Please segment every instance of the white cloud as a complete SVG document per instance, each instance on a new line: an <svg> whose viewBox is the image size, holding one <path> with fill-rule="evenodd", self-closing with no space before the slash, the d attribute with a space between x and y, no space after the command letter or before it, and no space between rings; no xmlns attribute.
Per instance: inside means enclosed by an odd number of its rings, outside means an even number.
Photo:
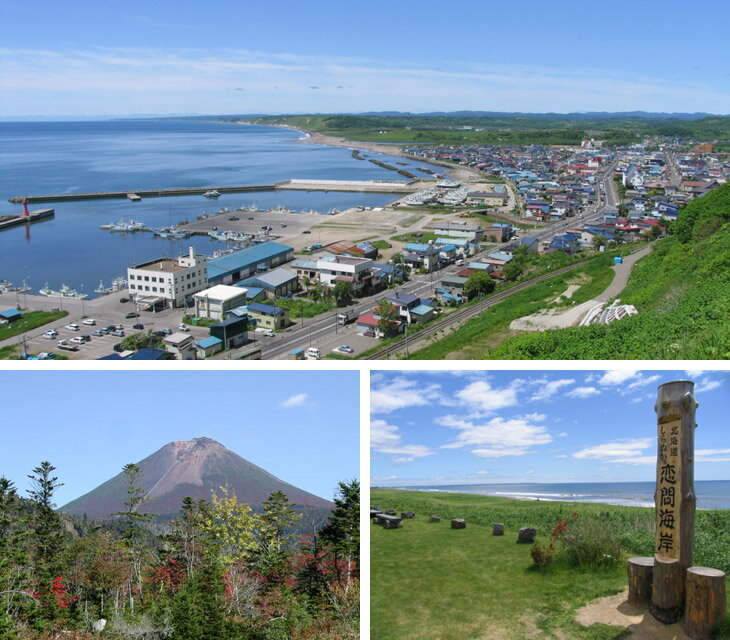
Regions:
<svg viewBox="0 0 730 640"><path fill-rule="evenodd" d="M390 413L397 410L413 406L424 406L440 400L440 384L422 384L417 381L404 378L397 378L390 381L384 381L378 387L371 390L371 412L375 414L380 413Z"/></svg>
<svg viewBox="0 0 730 640"><path fill-rule="evenodd" d="M476 381L471 383L456 393L456 397L476 409L483 411L489 412L517 404L517 393L515 388L509 387L502 389L493 388L487 381Z"/></svg>
<svg viewBox="0 0 730 640"><path fill-rule="evenodd" d="M424 445L412 444L403 444L401 435L397 426L389 424L385 420L377 419L371 421L371 447L373 451L392 456L392 461L398 464L405 464L413 461L417 458L433 455L434 452L428 447Z"/></svg>
<svg viewBox="0 0 730 640"><path fill-rule="evenodd" d="M695 451L695 460L698 462L730 462L730 449L699 449Z"/></svg>
<svg viewBox="0 0 730 640"><path fill-rule="evenodd" d="M441 447L447 449L467 448L475 455L482 458L497 458L511 456L521 456L532 452L533 447L551 442L553 439L544 426L535 424L522 418L505 419L501 417L494 417L487 422L477 424L472 421L455 416L444 416L436 420L437 424L459 430L455 440Z"/></svg>
<svg viewBox="0 0 730 640"><path fill-rule="evenodd" d="M281 402L280 406L284 408L289 408L302 407L309 406L309 398L308 394L304 393L300 393L291 396Z"/></svg>
<svg viewBox="0 0 730 640"><path fill-rule="evenodd" d="M598 380L599 384L606 386L613 386L620 385L633 378L639 373L638 371L620 370L611 370L605 372L603 376Z"/></svg>
<svg viewBox="0 0 730 640"><path fill-rule="evenodd" d="M644 386L654 383L660 380L661 376L660 375L656 375L645 377L641 374L639 374L638 379L633 381L628 385L627 390L633 390L638 388Z"/></svg>
<svg viewBox="0 0 730 640"><path fill-rule="evenodd" d="M568 111L619 110L628 102L640 109L655 111L670 103L686 111L701 109L720 112L729 101L727 89L687 81L678 86L650 77L614 73L604 68L564 70L513 65L486 65L469 61L442 61L426 65L414 59L383 64L383 60L274 53L229 49L159 49L94 47L86 49L57 48L53 49L0 48L0 64L5 92L37 98L54 95L64 106L49 104L47 110L73 107L92 113L121 113L120 108L160 112L164 108L179 112L180 92L185 93L187 110L222 113L227 108L241 106L241 93L232 90L245 82L245 98L255 101L258 111L291 111L292 99L300 112L393 109L418 111L480 108L488 102L494 110ZM308 86L319 86L320 91L307 91Z"/></svg>
<svg viewBox="0 0 730 640"><path fill-rule="evenodd" d="M538 401L548 399L554 395L563 387L574 383L575 379L559 379L549 382L545 382L542 386L530 399L532 401Z"/></svg>
<svg viewBox="0 0 730 640"><path fill-rule="evenodd" d="M585 398L600 394L602 392L595 387L589 386L587 387L577 387L567 392L566 395L567 397L576 398Z"/></svg>
<svg viewBox="0 0 730 640"><path fill-rule="evenodd" d="M486 475L490 473L489 471L485 470L479 470L475 472L477 473L475 474L480 475Z"/></svg>
<svg viewBox="0 0 730 640"><path fill-rule="evenodd" d="M583 449L572 454L572 457L578 459L586 459L601 460L609 463L646 464L653 464L657 461L655 456L645 455L644 450L652 446L655 442L653 438L639 438L641 439L619 440L610 442Z"/></svg>
<svg viewBox="0 0 730 640"><path fill-rule="evenodd" d="M376 477L372 477L371 480L372 483L379 483L398 479L398 476L394 475L388 475L390 476Z"/></svg>
<svg viewBox="0 0 730 640"><path fill-rule="evenodd" d="M685 372L689 378L692 378L699 377L704 374L704 370L685 370Z"/></svg>
<svg viewBox="0 0 730 640"><path fill-rule="evenodd" d="M701 393L714 390L718 388L723 384L723 380L711 379L707 377L702 379L696 384L695 389L695 393Z"/></svg>

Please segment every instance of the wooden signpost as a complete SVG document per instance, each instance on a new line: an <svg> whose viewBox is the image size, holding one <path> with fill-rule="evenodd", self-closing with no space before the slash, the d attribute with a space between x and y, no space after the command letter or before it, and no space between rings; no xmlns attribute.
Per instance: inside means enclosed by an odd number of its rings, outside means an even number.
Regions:
<svg viewBox="0 0 730 640"><path fill-rule="evenodd" d="M648 603L650 613L662 623L672 624L684 616L683 624L685 632L692 640L711 640L724 619L726 608L725 572L716 569L692 566L696 496L694 490L694 438L696 402L694 396L694 382L676 381L659 386L656 406L658 434L655 501L656 531L654 556L630 558L627 563L629 587L628 604L642 607Z"/></svg>
<svg viewBox="0 0 730 640"><path fill-rule="evenodd" d="M655 409L658 425L658 448L655 501L656 521L655 555L654 560L651 613L656 619L667 624L676 622L682 615L685 597L685 572L692 564L694 517L696 501L694 489L694 439L696 402L694 396L694 383L689 381L677 381L660 385Z"/></svg>

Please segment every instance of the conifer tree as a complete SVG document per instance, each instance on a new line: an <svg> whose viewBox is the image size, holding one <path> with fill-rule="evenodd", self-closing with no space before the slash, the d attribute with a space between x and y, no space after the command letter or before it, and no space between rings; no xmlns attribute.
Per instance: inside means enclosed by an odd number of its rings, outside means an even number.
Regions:
<svg viewBox="0 0 730 640"><path fill-rule="evenodd" d="M258 538L259 545L258 562L260 570L272 581L276 583L282 581L289 556L290 543L295 536L290 529L301 520L301 514L297 513L285 494L280 491L276 491L263 503L264 511L261 517L261 527Z"/></svg>
<svg viewBox="0 0 730 640"><path fill-rule="evenodd" d="M336 506L333 510L328 524L322 529L321 534L322 539L330 544L334 560L335 570L339 582L343 583L345 590L349 589L351 579L357 575L359 563L360 529L359 525L360 511L360 485L357 479L350 482L339 482L339 495L334 500Z"/></svg>

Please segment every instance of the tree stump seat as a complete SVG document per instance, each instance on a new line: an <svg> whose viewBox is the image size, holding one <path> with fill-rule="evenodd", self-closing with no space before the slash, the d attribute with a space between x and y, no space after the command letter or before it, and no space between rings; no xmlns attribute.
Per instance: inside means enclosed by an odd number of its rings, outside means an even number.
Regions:
<svg viewBox="0 0 730 640"><path fill-rule="evenodd" d="M451 519L451 528L454 529L465 529L466 527L466 523L465 519L461 518Z"/></svg>
<svg viewBox="0 0 730 640"><path fill-rule="evenodd" d="M629 585L628 602L631 604L641 606L648 605L651 601L654 561L654 557L632 557L627 562L628 581Z"/></svg>

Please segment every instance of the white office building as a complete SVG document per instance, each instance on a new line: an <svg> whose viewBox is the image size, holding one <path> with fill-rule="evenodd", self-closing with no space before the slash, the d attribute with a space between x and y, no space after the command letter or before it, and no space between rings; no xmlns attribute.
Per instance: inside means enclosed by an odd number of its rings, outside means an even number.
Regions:
<svg viewBox="0 0 730 640"><path fill-rule="evenodd" d="M173 308L184 306L192 302L194 294L208 287L207 257L203 255L195 254L194 248L190 246L188 255L178 257L177 259L163 258L130 267L127 271L127 277L130 296L138 304L148 304L153 306L164 303L165 306Z"/></svg>
<svg viewBox="0 0 730 640"><path fill-rule="evenodd" d="M225 314L235 308L246 305L248 289L240 287L224 285L216 285L194 295L196 312L197 317L219 320L225 319Z"/></svg>

